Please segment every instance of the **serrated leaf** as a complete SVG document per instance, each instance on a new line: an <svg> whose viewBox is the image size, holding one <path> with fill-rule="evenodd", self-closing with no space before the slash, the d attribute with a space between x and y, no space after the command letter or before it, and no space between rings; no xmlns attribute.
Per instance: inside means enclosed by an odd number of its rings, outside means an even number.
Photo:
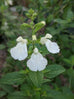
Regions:
<svg viewBox="0 0 74 99"><path fill-rule="evenodd" d="M8 99L26 99L23 94L22 92L17 91L13 93L9 95L8 94Z"/></svg>
<svg viewBox="0 0 74 99"><path fill-rule="evenodd" d="M45 86L42 90L42 91L45 90L46 90L46 98L41 98L44 99L73 99L74 97L74 95L71 93L64 92L52 89L50 89L49 86ZM44 88L47 87L46 89ZM47 89L49 88L49 90Z"/></svg>
<svg viewBox="0 0 74 99"><path fill-rule="evenodd" d="M0 84L7 84L11 85L15 84L19 84L23 83L24 79L25 79L24 75L19 73L20 72L11 72L13 73L9 73L3 76L0 80Z"/></svg>
<svg viewBox="0 0 74 99"><path fill-rule="evenodd" d="M12 93L14 91L14 87L13 87L10 85L0 85L0 89L1 88L7 93Z"/></svg>
<svg viewBox="0 0 74 99"><path fill-rule="evenodd" d="M25 84L21 85L21 89L20 87L22 93L27 96L31 94L30 92L32 92L32 91L31 87L27 84Z"/></svg>
<svg viewBox="0 0 74 99"><path fill-rule="evenodd" d="M29 73L29 77L34 85L38 87L39 86L40 86L43 81L43 73L38 71L36 72L32 72L30 71Z"/></svg>
<svg viewBox="0 0 74 99"><path fill-rule="evenodd" d="M45 75L47 78L53 78L59 75L65 71L64 67L62 67L61 65L53 64L53 65L49 65L49 66L48 65L46 69L48 72ZM49 70L49 71L48 70Z"/></svg>

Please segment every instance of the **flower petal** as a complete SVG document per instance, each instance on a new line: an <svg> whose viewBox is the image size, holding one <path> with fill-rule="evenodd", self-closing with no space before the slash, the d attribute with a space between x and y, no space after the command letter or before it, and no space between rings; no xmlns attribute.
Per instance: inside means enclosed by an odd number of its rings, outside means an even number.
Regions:
<svg viewBox="0 0 74 99"><path fill-rule="evenodd" d="M45 44L49 52L55 54L55 53L59 53L60 50L58 44L56 42L52 42L49 40L47 40L47 42Z"/></svg>
<svg viewBox="0 0 74 99"><path fill-rule="evenodd" d="M34 71L38 71L36 70L40 71L44 70L47 64L47 60L39 53L35 54L34 52L31 56L31 57L27 62L27 66L28 66L30 70Z"/></svg>
<svg viewBox="0 0 74 99"><path fill-rule="evenodd" d="M27 47L26 43L20 43L22 42L18 43L15 47L10 50L11 56L16 60L21 60L19 61L23 60L28 56Z"/></svg>

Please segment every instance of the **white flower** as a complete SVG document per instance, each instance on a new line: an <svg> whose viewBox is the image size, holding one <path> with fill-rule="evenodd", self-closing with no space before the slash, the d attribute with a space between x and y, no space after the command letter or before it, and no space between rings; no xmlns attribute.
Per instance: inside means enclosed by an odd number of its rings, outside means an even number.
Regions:
<svg viewBox="0 0 74 99"><path fill-rule="evenodd" d="M27 47L27 40L22 38L23 37L19 37L15 40L18 42L16 46L13 48L11 48L10 52L12 57L16 60L20 60L19 61L23 60L28 56Z"/></svg>
<svg viewBox="0 0 74 99"><path fill-rule="evenodd" d="M43 57L42 54L39 53L37 47L36 49L35 47L34 52L31 56L31 57L27 62L27 68L28 66L30 70L33 71L41 71L45 69L47 64L47 62L46 58Z"/></svg>
<svg viewBox="0 0 74 99"><path fill-rule="evenodd" d="M37 40L36 35L32 35L32 40L34 40L32 41Z"/></svg>
<svg viewBox="0 0 74 99"><path fill-rule="evenodd" d="M60 52L60 49L58 45L56 42L53 42L49 40L51 38L53 37L50 34L48 35L47 33L46 36L41 38L40 42L41 44L45 44L45 45L48 51L51 53L55 54L55 53L59 53ZM49 39L48 39L49 38Z"/></svg>

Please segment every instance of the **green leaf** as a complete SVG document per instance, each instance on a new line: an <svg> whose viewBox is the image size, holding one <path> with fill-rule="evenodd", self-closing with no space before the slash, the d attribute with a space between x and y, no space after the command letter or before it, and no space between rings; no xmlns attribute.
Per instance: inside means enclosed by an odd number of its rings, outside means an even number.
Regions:
<svg viewBox="0 0 74 99"><path fill-rule="evenodd" d="M73 54L70 58L71 62L72 67L74 64L74 56Z"/></svg>
<svg viewBox="0 0 74 99"><path fill-rule="evenodd" d="M52 27L49 27L45 29L52 35L59 34L61 30L60 29L56 29Z"/></svg>
<svg viewBox="0 0 74 99"><path fill-rule="evenodd" d="M74 15L71 9L70 8L67 12L67 16L66 19L68 20L73 18L74 16Z"/></svg>
<svg viewBox="0 0 74 99"><path fill-rule="evenodd" d="M48 72L46 74L45 72L45 76L48 78L53 78L64 72L66 70L60 65L55 64L47 66L46 70L44 70ZM50 71L48 71L48 70L49 70Z"/></svg>
<svg viewBox="0 0 74 99"><path fill-rule="evenodd" d="M29 24L25 23L24 22L21 26L21 28L31 28L31 26Z"/></svg>
<svg viewBox="0 0 74 99"><path fill-rule="evenodd" d="M44 79L43 82L44 83L52 81L49 79Z"/></svg>
<svg viewBox="0 0 74 99"><path fill-rule="evenodd" d="M28 84L24 84L20 86L22 87L20 88L22 93L26 96L30 96L33 92L32 91L34 90L32 90L30 85Z"/></svg>
<svg viewBox="0 0 74 99"><path fill-rule="evenodd" d="M5 49L6 46L2 44L0 44L0 50Z"/></svg>
<svg viewBox="0 0 74 99"><path fill-rule="evenodd" d="M67 73L69 77L69 84L72 90L73 89L74 91L74 70L73 69L69 69L68 71L67 69Z"/></svg>
<svg viewBox="0 0 74 99"><path fill-rule="evenodd" d="M36 92L34 98L35 99L41 99L40 96L40 92Z"/></svg>
<svg viewBox="0 0 74 99"><path fill-rule="evenodd" d="M6 95L6 92L2 91L0 91L0 97L4 97L2 96Z"/></svg>
<svg viewBox="0 0 74 99"><path fill-rule="evenodd" d="M60 19L55 19L54 22L56 22L60 24L67 24L68 23L67 20L63 20L59 18Z"/></svg>
<svg viewBox="0 0 74 99"><path fill-rule="evenodd" d="M42 91L45 91L46 90L46 93L43 93L43 96L46 96L44 98L42 97L42 99L74 99L74 95L69 91L69 92L68 91L66 92L66 90L64 88L65 92L64 92L62 90L61 91L55 90L50 88L49 86L42 86L43 88L42 88ZM47 88L46 87L47 87ZM68 90L68 89L67 90ZM46 98L45 98L46 97Z"/></svg>
<svg viewBox="0 0 74 99"><path fill-rule="evenodd" d="M38 87L40 86L43 81L43 73L38 71L36 72L31 72L31 70L29 73L29 77L34 85Z"/></svg>
<svg viewBox="0 0 74 99"><path fill-rule="evenodd" d="M5 92L10 93L14 92L14 87L13 87L10 85L0 85L0 89L1 87Z"/></svg>
<svg viewBox="0 0 74 99"><path fill-rule="evenodd" d="M40 22L36 24L35 24L33 33L35 33L41 29L41 28L45 26L46 25Z"/></svg>
<svg viewBox="0 0 74 99"><path fill-rule="evenodd" d="M74 55L71 56L71 57L67 59L66 58L62 59L68 64L71 65L70 67L74 65Z"/></svg>
<svg viewBox="0 0 74 99"><path fill-rule="evenodd" d="M39 0L40 3L43 7L44 5L44 0Z"/></svg>
<svg viewBox="0 0 74 99"><path fill-rule="evenodd" d="M26 98L25 98L22 92L17 91L13 93L9 95L8 94L8 99L28 99Z"/></svg>
<svg viewBox="0 0 74 99"><path fill-rule="evenodd" d="M68 63L70 66L71 62L69 59L64 59L66 58L62 59L64 60L64 62Z"/></svg>
<svg viewBox="0 0 74 99"><path fill-rule="evenodd" d="M15 84L19 84L23 83L24 79L25 79L24 75L19 73L20 72L11 72L13 73L9 73L3 76L0 80L0 84L7 84L11 85Z"/></svg>
<svg viewBox="0 0 74 99"><path fill-rule="evenodd" d="M47 22L49 22L49 23L54 19L52 14L47 17Z"/></svg>
<svg viewBox="0 0 74 99"><path fill-rule="evenodd" d="M17 36L13 33L15 32L9 31L5 31L5 35L10 38L15 38Z"/></svg>

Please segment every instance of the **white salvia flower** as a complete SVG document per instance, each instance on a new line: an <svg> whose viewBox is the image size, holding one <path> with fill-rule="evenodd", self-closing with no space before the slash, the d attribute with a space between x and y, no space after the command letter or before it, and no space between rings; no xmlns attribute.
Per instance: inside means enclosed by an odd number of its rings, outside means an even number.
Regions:
<svg viewBox="0 0 74 99"><path fill-rule="evenodd" d="M46 22L45 21L41 21L42 24L46 25Z"/></svg>
<svg viewBox="0 0 74 99"><path fill-rule="evenodd" d="M32 40L37 40L36 35L32 35Z"/></svg>
<svg viewBox="0 0 74 99"><path fill-rule="evenodd" d="M45 69L48 62L47 63L47 59L42 56L43 55L39 53L37 47L36 49L35 47L34 52L31 56L31 57L27 62L27 68L28 66L30 70L33 71L41 71Z"/></svg>
<svg viewBox="0 0 74 99"><path fill-rule="evenodd" d="M17 38L16 41L18 42L16 46L12 48L11 48L10 52L12 57L16 60L20 60L19 61L23 60L28 56L27 47L27 40L22 38L21 36Z"/></svg>
<svg viewBox="0 0 74 99"><path fill-rule="evenodd" d="M55 42L49 41L51 40L47 39L52 37L47 37L47 34L46 36L41 38L40 42L41 44L45 44L46 47L49 52L55 54L55 53L59 53L60 51L60 49L57 43Z"/></svg>

